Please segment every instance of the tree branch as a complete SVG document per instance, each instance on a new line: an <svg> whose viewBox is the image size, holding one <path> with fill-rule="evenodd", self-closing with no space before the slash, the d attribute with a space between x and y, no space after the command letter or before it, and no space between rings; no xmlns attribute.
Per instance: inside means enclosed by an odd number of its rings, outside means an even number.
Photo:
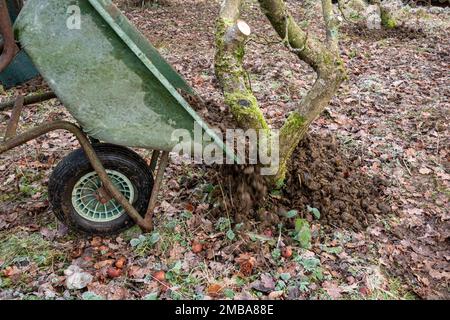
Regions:
<svg viewBox="0 0 450 320"><path fill-rule="evenodd" d="M225 0L222 4L215 32L216 40L215 73L224 93L225 103L229 106L232 113L239 126L244 129L250 129L263 130L269 133L270 131L266 121L253 94L247 73L243 66L243 62L245 51L245 41L251 33L250 27L242 20L240 20L240 9L244 0Z"/></svg>
<svg viewBox="0 0 450 320"><path fill-rule="evenodd" d="M331 0L322 0L322 10L325 23L326 33L326 40L329 47L333 52L338 53L339 49L338 44L338 37L339 21L333 12L333 5Z"/></svg>
<svg viewBox="0 0 450 320"><path fill-rule="evenodd" d="M316 119L327 105L345 78L346 74L344 66L339 54L338 39L338 29L339 23L334 15L331 0L322 0L322 9L327 35L326 42L322 43L318 38L308 34L300 28L289 13L283 0L258 0L263 11L280 37L287 40L288 46L299 50L293 50L299 58L309 64L317 72L317 79L310 91L302 100L297 109L289 116L280 133L280 161L281 165L278 178L283 179L287 169L287 164L295 148L306 133L310 124Z"/></svg>
<svg viewBox="0 0 450 320"><path fill-rule="evenodd" d="M288 49L312 67L317 72L317 79L312 88L302 100L297 109L290 114L280 133L280 169L274 180L284 179L287 168L287 164L295 148L308 130L309 126L320 114L327 105L339 87L346 75L344 66L339 54L338 39L338 21L334 15L331 0L322 0L323 13L326 29L326 41L322 42L316 37L302 30L297 24L289 13L283 0L258 0L261 8ZM243 0L224 0L216 27L216 45L215 68L216 75L224 92L225 102L229 107L239 126L244 129L252 128L265 131L270 136L270 130L251 89L243 63L245 41L250 34L250 29L246 23L240 19L240 12Z"/></svg>

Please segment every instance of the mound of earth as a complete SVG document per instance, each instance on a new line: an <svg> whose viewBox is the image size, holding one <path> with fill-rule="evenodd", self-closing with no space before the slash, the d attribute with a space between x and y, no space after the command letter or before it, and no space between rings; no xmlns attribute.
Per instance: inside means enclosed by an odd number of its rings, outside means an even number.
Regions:
<svg viewBox="0 0 450 320"><path fill-rule="evenodd" d="M242 222L250 228L251 221L258 220L262 222L259 227L263 229L276 225L282 220L286 211L295 209L299 212L300 216L312 220L312 215L308 213L308 207L317 208L320 212L320 221L323 226L341 227L360 231L375 222L377 215L391 213L391 208L385 200L384 191L389 183L377 176L369 177L361 169L359 157L345 155L340 145L332 135L321 135L313 134L306 137L296 149L288 173L285 185L280 196L271 196L265 178L259 175L257 167L248 165L232 166L222 166L215 168L221 172L216 177L221 189L217 196L222 199L222 204L217 211L217 215L222 215L225 210L233 216L236 223ZM294 221L285 221L289 225Z"/></svg>
<svg viewBox="0 0 450 320"><path fill-rule="evenodd" d="M383 191L388 183L379 177L370 177L361 172L360 159L356 156L350 157L344 154L339 144L332 135L323 136L314 134L306 136L296 149L291 163L282 196L278 199L268 196L269 189L264 177L259 175L258 167L251 165L227 165L217 168L219 172L217 184L222 185L218 198L223 198L221 209L229 211L234 217L236 223L245 222L256 218L263 222L262 228L278 224L282 215L278 215L285 209L289 210L294 209L298 210L302 216L311 219L311 215L306 214L308 206L316 208L321 212L321 223L325 225L336 226L357 230L363 229L375 220L376 215L390 213L390 207L383 199ZM219 125L215 126L224 133L226 129L234 128L235 124L231 115L227 110L220 111L219 104L211 100L201 101L192 97L187 97L196 110L205 121Z"/></svg>
<svg viewBox="0 0 450 320"><path fill-rule="evenodd" d="M370 177L364 174L361 170L360 160L358 156L349 157L343 154L339 144L332 135L323 136L315 134L306 137L295 151L293 160L290 165L283 197L280 201L286 207L290 209L296 209L304 216L311 216L306 214L308 206L319 210L321 214L321 223L357 230L361 230L375 221L375 216L379 214L386 214L391 211L390 206L383 200L384 192L387 182L376 176Z"/></svg>

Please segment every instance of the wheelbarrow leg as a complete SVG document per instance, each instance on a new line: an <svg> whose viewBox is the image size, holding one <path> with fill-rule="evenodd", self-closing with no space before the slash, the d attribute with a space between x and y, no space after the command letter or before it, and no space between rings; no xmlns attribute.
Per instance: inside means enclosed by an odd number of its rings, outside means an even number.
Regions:
<svg viewBox="0 0 450 320"><path fill-rule="evenodd" d="M148 226L152 225L152 221L154 209L155 209L158 195L162 182L165 170L167 168L169 161L169 152L163 151L161 156L159 162L158 168L153 188L150 199L149 204L145 217L145 224ZM155 150L152 158L157 157L154 155L159 155L159 151Z"/></svg>
<svg viewBox="0 0 450 320"><path fill-rule="evenodd" d="M161 152L158 150L154 150L152 153L151 161L150 164L150 168L152 172L154 172L157 166L159 157Z"/></svg>
<svg viewBox="0 0 450 320"><path fill-rule="evenodd" d="M19 96L15 101L10 120L8 123L4 139L4 141L6 141L11 138L12 138L17 135L16 134L18 124L24 103L24 98L23 96Z"/></svg>

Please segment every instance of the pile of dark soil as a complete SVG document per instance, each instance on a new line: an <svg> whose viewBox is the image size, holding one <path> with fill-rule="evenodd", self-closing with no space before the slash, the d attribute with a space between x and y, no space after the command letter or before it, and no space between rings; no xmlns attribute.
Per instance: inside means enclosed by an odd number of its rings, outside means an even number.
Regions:
<svg viewBox="0 0 450 320"><path fill-rule="evenodd" d="M220 172L215 182L221 186L220 198L222 198L221 215L225 209L232 215L236 223L245 222L256 218L263 221L265 227L269 225L276 225L280 220L278 213L283 211L283 207L290 210L295 209L306 218L312 218L307 213L307 206L319 209L321 216L321 221L324 225L337 226L357 230L361 230L375 221L376 215L390 213L390 206L383 201L384 191L388 183L378 177L369 177L362 172L360 166L360 160L357 156L350 158L344 154L341 147L332 135L324 136L315 134L307 136L297 148L290 164L286 184L280 199L272 198L267 195L269 190L265 177L259 175L259 167L251 165L224 165L214 169ZM205 121L215 124L223 133L225 129L235 127L233 119L228 110L220 111L220 105L213 101L202 101L192 97L186 97L188 101Z"/></svg>
<svg viewBox="0 0 450 320"><path fill-rule="evenodd" d="M391 209L386 201L384 191L389 183L377 176L371 178L361 171L360 160L358 156L352 156L345 155L342 148L332 135L324 136L315 134L307 136L297 148L289 168L285 186L282 191L281 197L270 197L265 177L261 176L257 167L248 165L234 166L221 166L215 183L221 186L219 197L222 201L222 205L217 211L217 215L223 215L224 210L234 217L236 223L243 223L250 226L249 222L256 219L263 223L259 226L263 229L272 226L276 226L283 218L283 213L293 209L297 210L301 217L312 220L313 216L308 213L308 206L320 210L320 221L322 226L341 227L361 231L376 221L376 216L390 213ZM286 221L287 225L294 221Z"/></svg>
<svg viewBox="0 0 450 320"><path fill-rule="evenodd" d="M357 230L361 230L375 221L376 215L387 214L391 211L390 207L384 200L384 190L388 183L379 177L370 177L364 174L361 170L360 160L358 156L351 157L344 155L339 144L333 136L308 135L297 148L290 166L285 189L281 202L285 206L291 209L296 209L305 217L312 216L307 214L307 206L317 208L321 214L321 222L325 225L337 226Z"/></svg>

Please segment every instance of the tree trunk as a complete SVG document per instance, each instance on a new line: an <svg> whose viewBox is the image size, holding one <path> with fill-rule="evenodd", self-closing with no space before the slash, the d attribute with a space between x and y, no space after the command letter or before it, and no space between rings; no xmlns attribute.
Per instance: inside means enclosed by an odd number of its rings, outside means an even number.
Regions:
<svg viewBox="0 0 450 320"><path fill-rule="evenodd" d="M286 45L302 60L309 64L316 72L318 77L311 89L303 99L297 109L290 114L280 133L280 169L277 175L276 180L284 180L287 169L287 165L295 148L307 132L310 125L322 112L336 92L346 76L345 67L339 54L338 41L338 22L333 13L331 0L322 0L323 13L326 29L326 43L322 42L312 35L307 33L300 28L289 13L283 0L258 0L263 11L280 37L285 40Z"/></svg>
<svg viewBox="0 0 450 320"><path fill-rule="evenodd" d="M344 66L339 54L338 41L338 23L333 14L331 0L322 0L323 14L326 27L326 42L323 43L315 37L303 31L296 23L288 11L283 0L259 0L260 6L272 25L287 47L301 59L307 63L317 72L318 78L310 91L304 98L296 110L290 114L280 133L280 166L277 174L272 179L273 184L279 184L280 180L284 180L287 169L287 164L294 150L307 131L310 125L320 114L327 105L339 87L346 75ZM270 137L270 130L250 87L247 74L243 66L245 40L250 34L250 29L245 22L239 19L242 0L225 0L222 5L216 28L216 46L215 67L216 75L223 89L225 100L240 127L246 129L250 128L264 131Z"/></svg>
<svg viewBox="0 0 450 320"><path fill-rule="evenodd" d="M225 103L230 109L238 125L244 129L250 129L263 130L268 133L269 128L256 99L250 87L247 73L243 66L243 61L245 53L245 41L251 32L250 28L244 21L239 19L243 0L225 0L222 5L215 31L216 41L215 70L216 76L222 88L224 95Z"/></svg>

